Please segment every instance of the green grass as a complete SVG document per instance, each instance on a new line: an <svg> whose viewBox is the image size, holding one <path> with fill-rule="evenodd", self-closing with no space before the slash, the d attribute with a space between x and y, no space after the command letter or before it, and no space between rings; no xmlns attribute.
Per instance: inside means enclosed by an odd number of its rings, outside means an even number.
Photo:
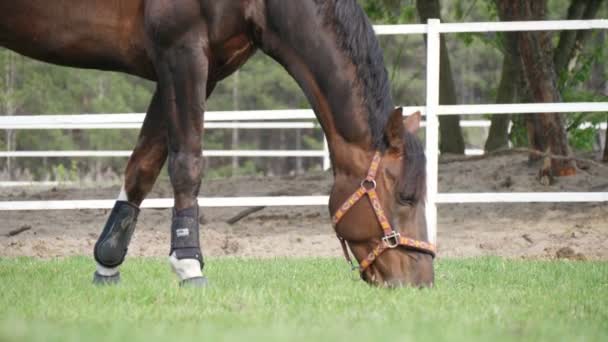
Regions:
<svg viewBox="0 0 608 342"><path fill-rule="evenodd" d="M91 286L93 263L89 258L72 258L49 261L21 258L17 259L0 259L0 341L95 341L108 340L141 341L435 341L608 341L608 262L562 262L516 261L493 258L458 260L442 260L436 264L437 284L433 290L404 289L388 290L373 288L350 279L344 261L337 259L211 259L205 271L213 285L206 289L181 289L165 260L130 258L122 270L122 285L110 287Z"/></svg>

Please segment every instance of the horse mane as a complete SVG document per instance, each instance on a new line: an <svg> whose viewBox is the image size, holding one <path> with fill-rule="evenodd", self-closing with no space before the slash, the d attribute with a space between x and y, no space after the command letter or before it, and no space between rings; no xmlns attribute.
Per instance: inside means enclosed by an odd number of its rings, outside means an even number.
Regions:
<svg viewBox="0 0 608 342"><path fill-rule="evenodd" d="M397 185L397 190L401 199L406 201L415 202L422 200L426 198L426 159L423 145L416 135L407 131L404 133L404 154L402 170L402 174Z"/></svg>
<svg viewBox="0 0 608 342"><path fill-rule="evenodd" d="M355 0L339 0L329 1L315 0L322 10L326 12L325 18L335 29L339 46L353 62L356 68L359 80L361 81L364 94L364 103L368 110L368 120L371 132L373 147L383 151L387 146L385 135L385 127L394 108L387 71L384 64L383 53L372 26L365 13Z"/></svg>

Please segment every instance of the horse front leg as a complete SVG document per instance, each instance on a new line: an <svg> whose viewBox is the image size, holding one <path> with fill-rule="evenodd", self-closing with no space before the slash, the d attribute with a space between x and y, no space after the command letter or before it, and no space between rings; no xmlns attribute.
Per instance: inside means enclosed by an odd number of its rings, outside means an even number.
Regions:
<svg viewBox="0 0 608 342"><path fill-rule="evenodd" d="M201 274L204 264L199 238L199 209L197 199L201 182L203 165L202 150L203 120L208 70L208 59L204 52L205 35L200 27L183 35L169 47L161 48L157 52L157 68L161 98L165 112L169 113L168 120L168 169L174 192L174 205L171 229L170 263L184 285L204 286L208 280Z"/></svg>
<svg viewBox="0 0 608 342"><path fill-rule="evenodd" d="M157 89L153 97L140 132L138 141L129 160L126 168L124 185L94 248L94 255L97 265L94 275L94 283L100 284L117 283L120 279L119 267L124 261L131 238L134 231L139 213L139 206L152 188L167 158L168 151L167 138L167 119L162 109L159 93Z"/></svg>

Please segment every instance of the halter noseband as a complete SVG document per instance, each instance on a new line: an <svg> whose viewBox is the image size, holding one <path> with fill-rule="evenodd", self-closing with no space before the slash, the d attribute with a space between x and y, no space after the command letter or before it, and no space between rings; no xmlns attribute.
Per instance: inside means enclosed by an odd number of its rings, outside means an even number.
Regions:
<svg viewBox="0 0 608 342"><path fill-rule="evenodd" d="M360 187L341 205L332 218L332 223L335 229L340 221L349 210L362 198L367 194L377 219L383 231L383 236L381 241L359 264L359 270L361 274L384 252L389 249L393 249L402 246L406 248L429 254L434 258L436 253L436 247L431 243L404 237L397 231L393 229L386 216L379 199L376 190L376 174L382 157L380 152L376 152L374 156L368 171L367 176L361 183ZM355 269L344 238L338 235L346 259L351 265Z"/></svg>

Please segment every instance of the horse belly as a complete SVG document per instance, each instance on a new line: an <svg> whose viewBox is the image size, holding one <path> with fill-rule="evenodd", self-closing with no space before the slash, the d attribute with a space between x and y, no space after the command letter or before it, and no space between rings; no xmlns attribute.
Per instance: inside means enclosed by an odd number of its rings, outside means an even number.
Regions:
<svg viewBox="0 0 608 342"><path fill-rule="evenodd" d="M55 64L74 67L127 72L150 79L155 78L152 65L145 52L142 27L143 0L104 1L92 0L70 0L61 2L25 0L17 1L0 0L0 45L28 57Z"/></svg>

